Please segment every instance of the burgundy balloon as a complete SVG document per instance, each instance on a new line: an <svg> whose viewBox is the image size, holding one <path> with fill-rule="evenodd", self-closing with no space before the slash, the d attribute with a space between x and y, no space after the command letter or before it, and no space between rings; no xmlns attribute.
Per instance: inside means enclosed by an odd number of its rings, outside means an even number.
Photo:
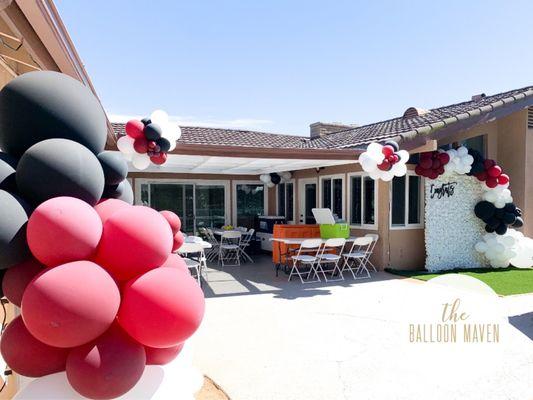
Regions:
<svg viewBox="0 0 533 400"><path fill-rule="evenodd" d="M43 265L33 258L9 268L5 273L2 283L2 289L5 296L10 302L20 307L22 302L23 294L28 285L39 273L44 272L45 268Z"/></svg>
<svg viewBox="0 0 533 400"><path fill-rule="evenodd" d="M135 139L133 147L136 152L142 154L147 153L148 149L148 142L145 137L141 137L136 139Z"/></svg>
<svg viewBox="0 0 533 400"><path fill-rule="evenodd" d="M17 373L24 376L31 377L40 377L65 370L65 364L69 350L50 346L39 341L29 332L25 326L21 316L18 316L7 326L1 337L0 346L0 352L7 365Z"/></svg>
<svg viewBox="0 0 533 400"><path fill-rule="evenodd" d="M102 199L94 208L97 213L100 217L102 223L105 223L109 217L118 211L132 206L124 201L117 199L110 199Z"/></svg>
<svg viewBox="0 0 533 400"><path fill-rule="evenodd" d="M131 120L126 123L125 130L128 136L132 137L133 139L142 138L144 137L144 125L141 121L137 120Z"/></svg>
<svg viewBox="0 0 533 400"><path fill-rule="evenodd" d="M113 325L108 331L93 342L76 348L70 351L66 364L66 372L68 381L77 392L86 397L94 399L112 399L127 393L140 379L144 371L146 360L144 347L134 341L117 326Z"/></svg>
<svg viewBox="0 0 533 400"><path fill-rule="evenodd" d="M149 207L141 206L133 206L116 212L106 220L102 237L96 256L97 263L101 265L117 279L121 281L135 277L164 263L172 249L172 232L168 223L162 215Z"/></svg>
<svg viewBox="0 0 533 400"><path fill-rule="evenodd" d="M195 332L202 321L205 305L203 293L196 281L189 274L185 274L180 270L173 268L156 268L129 282L124 286L122 303L118 315L118 321L127 333L142 345L159 348L171 347L183 342Z"/></svg>
<svg viewBox="0 0 533 400"><path fill-rule="evenodd" d="M57 197L46 201L37 207L29 218L27 229L27 239L30 250L35 257L44 264L51 267L73 261L88 259L95 253L102 233L102 223L98 213L87 203L74 197Z"/></svg>
<svg viewBox="0 0 533 400"><path fill-rule="evenodd" d="M162 210L164 211L160 211L160 214L166 219L170 226L173 234L175 235L176 233L180 231L181 227L181 221L178 215L171 211L167 210Z"/></svg>
<svg viewBox="0 0 533 400"><path fill-rule="evenodd" d="M184 345L183 343L178 344L178 345L166 348L157 348L145 346L146 358L146 365L163 365L167 364L175 359L180 353Z"/></svg>
<svg viewBox="0 0 533 400"><path fill-rule="evenodd" d="M120 304L120 292L114 280L103 268L90 261L77 261L49 269L39 275L27 286L22 300L21 313L28 330L39 340L49 345L59 347L73 347L81 345L95 339L107 330L114 320Z"/></svg>

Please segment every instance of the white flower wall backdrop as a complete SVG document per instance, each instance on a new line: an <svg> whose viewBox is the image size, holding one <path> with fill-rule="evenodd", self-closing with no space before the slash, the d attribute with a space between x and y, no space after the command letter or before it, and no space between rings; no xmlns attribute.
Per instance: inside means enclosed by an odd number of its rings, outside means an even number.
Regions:
<svg viewBox="0 0 533 400"><path fill-rule="evenodd" d="M480 241L485 233L484 224L472 211L485 192L479 182L471 176L455 174L446 175L435 179L425 179L425 197L426 201L425 214L426 268L430 271L448 270L458 268L476 268L485 267L487 263L484 258L475 248L476 243Z"/></svg>

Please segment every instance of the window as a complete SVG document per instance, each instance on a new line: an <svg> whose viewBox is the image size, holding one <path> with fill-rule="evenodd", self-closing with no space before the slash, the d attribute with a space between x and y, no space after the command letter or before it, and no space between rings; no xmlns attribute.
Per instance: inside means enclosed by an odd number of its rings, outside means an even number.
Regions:
<svg viewBox="0 0 533 400"><path fill-rule="evenodd" d="M265 199L265 185L261 183L240 183L235 184L236 202L236 226L243 226L249 228L255 227L255 220L258 215L264 215L266 202Z"/></svg>
<svg viewBox="0 0 533 400"><path fill-rule="evenodd" d="M473 137L460 142L459 144L471 149L479 151L483 156L486 156L485 147L485 135L481 135L479 136Z"/></svg>
<svg viewBox="0 0 533 400"><path fill-rule="evenodd" d="M321 208L330 208L335 215L340 219L344 219L344 195L343 191L344 183L344 176L333 176L329 177L321 177Z"/></svg>
<svg viewBox="0 0 533 400"><path fill-rule="evenodd" d="M400 177L396 177L392 180L391 191L391 227L420 227L422 224L422 203L423 199L422 192L422 181L421 177L414 174L410 171L406 176Z"/></svg>
<svg viewBox="0 0 533 400"><path fill-rule="evenodd" d="M281 183L277 185L277 215L286 217L286 222L290 223L294 221L294 182L288 182L286 183Z"/></svg>
<svg viewBox="0 0 533 400"><path fill-rule="evenodd" d="M351 226L372 227L376 227L376 215L377 193L375 181L368 176L359 173L357 174L351 174L349 179L350 189L350 213L349 222Z"/></svg>

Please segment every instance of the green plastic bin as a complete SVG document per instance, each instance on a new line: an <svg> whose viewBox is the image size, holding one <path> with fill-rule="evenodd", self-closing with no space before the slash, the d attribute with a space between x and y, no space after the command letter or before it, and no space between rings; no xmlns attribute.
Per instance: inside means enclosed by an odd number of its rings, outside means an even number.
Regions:
<svg viewBox="0 0 533 400"><path fill-rule="evenodd" d="M350 235L350 230L348 224L344 223L339 223L335 224L320 224L320 232L321 238L325 239L336 238L343 238L347 239Z"/></svg>

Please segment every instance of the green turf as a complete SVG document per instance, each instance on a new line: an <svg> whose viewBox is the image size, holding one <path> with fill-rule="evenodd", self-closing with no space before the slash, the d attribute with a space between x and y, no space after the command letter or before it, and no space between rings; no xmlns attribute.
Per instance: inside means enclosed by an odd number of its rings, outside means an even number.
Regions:
<svg viewBox="0 0 533 400"><path fill-rule="evenodd" d="M386 269L387 272L398 275L426 281L437 276L448 273L456 273L468 275L478 279L484 282L500 295L511 295L518 294L533 293L533 269L521 269L510 267L502 269L485 269L453 270L436 273L430 273L422 271L413 271Z"/></svg>

